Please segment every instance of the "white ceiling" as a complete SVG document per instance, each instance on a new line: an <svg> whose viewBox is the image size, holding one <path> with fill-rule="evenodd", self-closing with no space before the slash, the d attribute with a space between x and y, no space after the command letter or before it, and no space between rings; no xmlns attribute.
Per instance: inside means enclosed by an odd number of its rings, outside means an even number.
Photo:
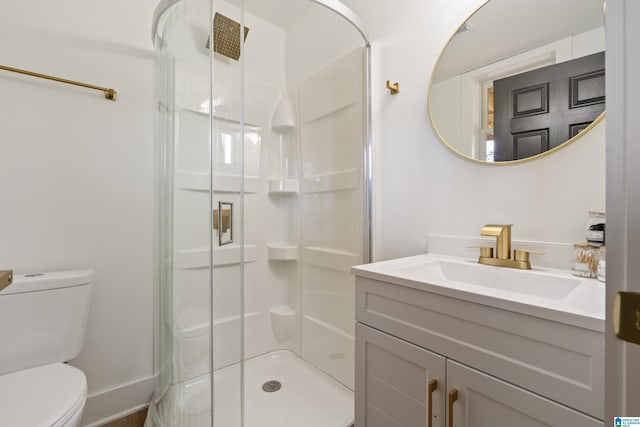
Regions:
<svg viewBox="0 0 640 427"><path fill-rule="evenodd" d="M244 7L246 11L282 28L286 28L296 17L310 7L312 2L308 0L244 0ZM239 6L242 0L226 0L230 3Z"/></svg>
<svg viewBox="0 0 640 427"><path fill-rule="evenodd" d="M467 21L471 26L471 30L453 38L447 47L438 65L438 81L515 55L572 35L578 34L604 25L603 0L491 0L482 7Z"/></svg>

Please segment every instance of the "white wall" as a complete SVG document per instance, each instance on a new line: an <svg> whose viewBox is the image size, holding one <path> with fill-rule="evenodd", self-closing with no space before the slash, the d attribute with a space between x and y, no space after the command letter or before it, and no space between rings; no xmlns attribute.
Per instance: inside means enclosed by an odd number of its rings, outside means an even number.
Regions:
<svg viewBox="0 0 640 427"><path fill-rule="evenodd" d="M83 268L95 268L92 305L84 350L72 364L82 369L88 377L89 393L85 421L111 415L148 401L153 385L153 305L152 290L153 164L152 131L153 55L150 33L151 17L155 1L129 3L121 0L107 3L95 1L58 3L29 1L6 3L0 16L0 47L2 64L114 88L120 93L118 102L105 100L102 93L0 71L0 120L2 131L0 138L0 205L0 266L22 272Z"/></svg>
<svg viewBox="0 0 640 427"><path fill-rule="evenodd" d="M479 0L463 0L455 2L444 0L399 0L387 9L379 7L373 8L368 0L344 0L360 17L369 30L373 46L373 100L375 161L375 239L376 259L387 259L426 251L428 233L477 236L484 223L503 222L514 223L513 239L572 243L583 241L588 209L604 209L604 120L588 135L557 154L516 166L487 166L475 164L458 157L441 144L429 122L426 102L429 78L441 49L454 31L483 1ZM392 97L383 85L386 79L400 82L402 92Z"/></svg>

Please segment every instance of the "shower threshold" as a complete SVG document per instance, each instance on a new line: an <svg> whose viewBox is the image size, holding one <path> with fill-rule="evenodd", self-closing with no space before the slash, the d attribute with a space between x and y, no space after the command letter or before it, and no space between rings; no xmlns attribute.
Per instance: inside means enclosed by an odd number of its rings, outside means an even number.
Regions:
<svg viewBox="0 0 640 427"><path fill-rule="evenodd" d="M354 417L353 392L318 369L289 351L277 351L250 359L245 362L245 427L351 427ZM192 427L206 427L210 425L210 376L206 375L190 381L177 384L171 387L159 409L162 417L169 426ZM239 415L240 411L240 365L234 365L216 371L214 376L215 412L215 427L240 427ZM277 388L272 381L276 381L280 387L273 391L265 391L262 386L269 384L266 388L270 390Z"/></svg>

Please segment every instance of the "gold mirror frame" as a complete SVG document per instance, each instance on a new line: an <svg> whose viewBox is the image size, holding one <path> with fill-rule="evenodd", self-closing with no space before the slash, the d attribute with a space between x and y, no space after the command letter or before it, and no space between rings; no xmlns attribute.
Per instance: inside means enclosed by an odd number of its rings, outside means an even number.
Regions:
<svg viewBox="0 0 640 427"><path fill-rule="evenodd" d="M458 150L449 144L439 130L433 117L431 104L432 98L432 89L435 77L442 58L447 49L457 34L459 29L463 26L481 9L489 4L493 0L487 0L469 14L455 30L439 53L429 80L427 99L427 108L430 121L433 129L442 143L451 151L461 158L483 165L496 166L505 166L514 165L538 159L559 151L585 135L594 127L604 119L606 115L606 109L583 130L573 137L553 148L539 154L522 159L505 161L493 162L474 158ZM606 0L602 0L603 21L603 27L606 20Z"/></svg>

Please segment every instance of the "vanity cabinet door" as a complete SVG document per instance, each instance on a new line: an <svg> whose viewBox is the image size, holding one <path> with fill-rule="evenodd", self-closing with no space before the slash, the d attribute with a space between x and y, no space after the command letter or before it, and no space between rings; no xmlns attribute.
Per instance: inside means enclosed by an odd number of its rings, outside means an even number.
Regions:
<svg viewBox="0 0 640 427"><path fill-rule="evenodd" d="M447 398L451 403L447 402L447 417L453 416L452 426L459 427L485 427L508 426L528 427L561 426L603 427L603 422L538 395L530 392L486 374L455 362L447 359Z"/></svg>
<svg viewBox="0 0 640 427"><path fill-rule="evenodd" d="M355 390L356 416L355 427L445 427L444 399L446 359L439 355L359 323L356 323L356 386Z"/></svg>

